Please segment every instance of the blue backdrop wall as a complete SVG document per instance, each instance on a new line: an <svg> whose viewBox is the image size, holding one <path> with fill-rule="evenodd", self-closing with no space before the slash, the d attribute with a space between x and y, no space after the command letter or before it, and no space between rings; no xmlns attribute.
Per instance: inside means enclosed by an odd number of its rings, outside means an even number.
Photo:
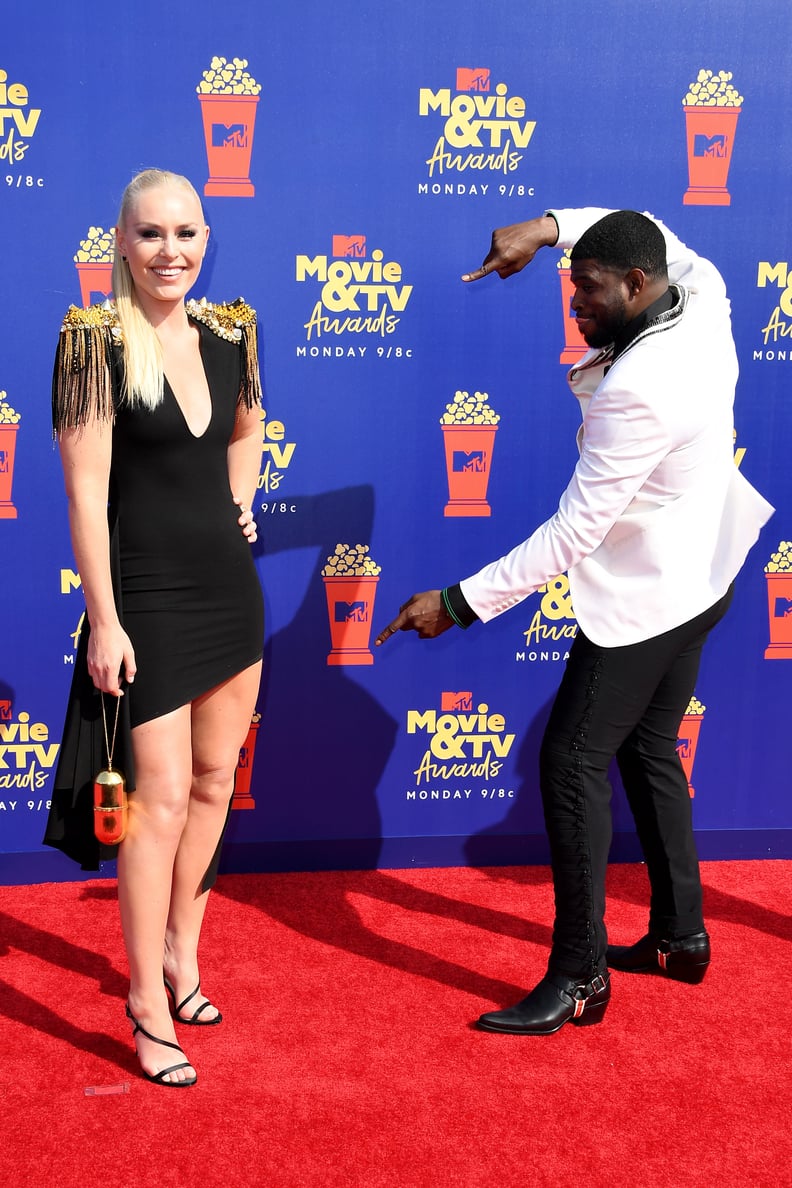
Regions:
<svg viewBox="0 0 792 1188"><path fill-rule="evenodd" d="M202 194L213 236L197 294L224 301L242 294L259 312L265 401L256 558L267 602L266 667L256 716L240 761L225 867L249 869L536 861L546 858L536 775L538 741L576 624L563 576L493 623L426 643L401 635L374 656L370 641L411 592L456 581L505 551L552 513L574 463L578 409L566 390L565 369L580 354L558 252L548 250L515 279L464 286L458 277L484 259L492 228L541 213L547 206L596 205L650 210L721 269L730 290L741 369L736 408L735 462L778 509L739 577L733 609L710 643L678 746L690 780L700 849L704 857L790 855L792 847L788 728L792 617L789 376L792 372L792 124L792 9L764 0L603 1L586 11L566 0L539 7L511 0L455 0L234 5L136 0L107 21L92 4L49 5L35 19L19 5L6 15L0 59L0 207L2 211L0 386L0 862L5 882L79 877L76 866L40 845L83 603L69 543L59 459L50 439L49 384L55 342L65 307L107 296L109 241L122 188L137 169L154 164L186 173ZM629 812L616 789L614 857L636 857Z"/></svg>

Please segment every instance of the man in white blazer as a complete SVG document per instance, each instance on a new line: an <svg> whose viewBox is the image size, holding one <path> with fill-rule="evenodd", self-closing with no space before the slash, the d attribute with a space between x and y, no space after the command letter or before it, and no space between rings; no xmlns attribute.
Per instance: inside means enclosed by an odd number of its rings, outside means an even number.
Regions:
<svg viewBox="0 0 792 1188"><path fill-rule="evenodd" d="M590 208L550 211L538 218L496 231L483 267L462 277L472 282L495 270L503 278L521 270L544 245L571 249L572 309L589 351L567 378L584 416L578 436L579 459L555 514L508 554L454 586L414 595L376 639L379 645L397 630L416 630L423 639L496 617L561 573L567 572L578 628L540 751L540 783L552 861L556 914L548 972L530 994L514 1007L481 1015L478 1026L495 1032L546 1035L570 1021L580 1025L601 1021L610 999L609 966L636 972L659 968L678 980L699 982L710 960L688 788L676 748L679 725L694 690L703 643L729 606L734 579L773 508L748 484L733 462L733 402L738 369L725 284L717 271L650 215ZM611 837L609 763L616 757L645 857L652 891L647 935L631 946L608 946L604 924L606 864Z"/></svg>

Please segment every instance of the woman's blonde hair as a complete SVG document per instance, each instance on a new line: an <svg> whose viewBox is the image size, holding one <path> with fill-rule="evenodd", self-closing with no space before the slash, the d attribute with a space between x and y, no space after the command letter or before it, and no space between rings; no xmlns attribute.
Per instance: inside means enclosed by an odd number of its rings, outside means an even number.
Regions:
<svg viewBox="0 0 792 1188"><path fill-rule="evenodd" d="M138 302L134 284L128 264L116 247L112 270L112 290L123 336L125 369L123 398L131 404L140 404L150 409L155 408L163 398L164 377L161 347L154 329ZM167 185L180 186L193 194L200 208L200 199L189 179L173 172L152 168L138 173L127 186L122 198L116 227L123 227L131 209L143 191Z"/></svg>

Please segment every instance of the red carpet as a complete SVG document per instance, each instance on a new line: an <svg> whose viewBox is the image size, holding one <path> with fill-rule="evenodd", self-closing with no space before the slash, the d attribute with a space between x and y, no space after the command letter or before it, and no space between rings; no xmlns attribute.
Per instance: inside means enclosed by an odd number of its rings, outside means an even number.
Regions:
<svg viewBox="0 0 792 1188"><path fill-rule="evenodd" d="M792 863L762 862L704 863L705 903L715 956L704 984L689 987L658 976L614 974L612 1003L603 1024L539 1039L482 1034L469 1025L482 1010L513 1003L545 971L552 897L545 868L455 869L221 877L206 918L203 986L226 1014L222 1027L178 1032L200 1075L195 1089L173 1092L140 1079L123 1010L126 981L113 882L0 888L0 1184L96 1188L246 1188L250 1186L432 1186L556 1186L591 1183L624 1186L792 1185L790 1153L790 1006ZM640 866L611 867L608 924L614 942L633 941L643 932L646 916L645 874ZM85 1087L125 1084L125 1095L85 1096Z"/></svg>

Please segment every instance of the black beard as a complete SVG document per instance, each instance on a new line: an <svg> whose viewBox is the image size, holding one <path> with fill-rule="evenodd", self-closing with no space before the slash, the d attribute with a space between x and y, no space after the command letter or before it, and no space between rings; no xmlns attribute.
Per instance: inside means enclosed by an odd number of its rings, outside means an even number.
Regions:
<svg viewBox="0 0 792 1188"><path fill-rule="evenodd" d="M627 324L629 320L623 307L613 310L607 326L602 327L598 326L589 337L584 334L584 340L590 348L602 348L611 345Z"/></svg>
<svg viewBox="0 0 792 1188"><path fill-rule="evenodd" d="M615 335L609 331L603 330L597 330L592 334L584 335L584 340L589 347L594 348L601 348L610 345L614 340Z"/></svg>

